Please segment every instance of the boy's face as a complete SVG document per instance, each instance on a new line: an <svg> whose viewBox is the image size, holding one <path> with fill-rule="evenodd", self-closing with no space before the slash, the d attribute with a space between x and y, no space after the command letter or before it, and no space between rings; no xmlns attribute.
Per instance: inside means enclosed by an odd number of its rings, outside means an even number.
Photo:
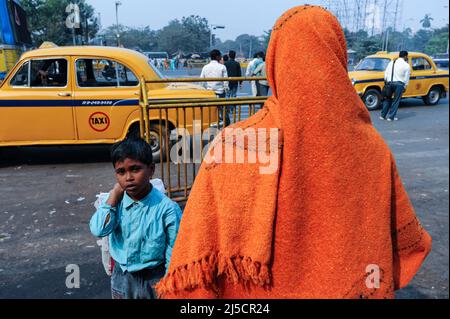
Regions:
<svg viewBox="0 0 450 319"><path fill-rule="evenodd" d="M114 166L117 180L120 185L125 192L134 200L140 200L147 196L150 189L150 180L154 173L155 168L154 164L148 165L136 160L127 158L122 162L117 162Z"/></svg>

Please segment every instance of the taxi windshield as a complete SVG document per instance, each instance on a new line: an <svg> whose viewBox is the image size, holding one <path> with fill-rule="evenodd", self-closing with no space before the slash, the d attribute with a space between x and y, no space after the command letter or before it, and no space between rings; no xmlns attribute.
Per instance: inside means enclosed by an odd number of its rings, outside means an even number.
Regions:
<svg viewBox="0 0 450 319"><path fill-rule="evenodd" d="M355 69L357 71L385 71L390 61L390 59L384 58L364 58L358 65Z"/></svg>

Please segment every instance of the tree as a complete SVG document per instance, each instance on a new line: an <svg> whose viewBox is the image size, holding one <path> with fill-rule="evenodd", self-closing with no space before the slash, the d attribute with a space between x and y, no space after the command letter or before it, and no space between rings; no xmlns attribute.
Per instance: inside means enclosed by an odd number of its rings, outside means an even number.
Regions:
<svg viewBox="0 0 450 319"><path fill-rule="evenodd" d="M237 37L235 41L236 44L235 47L236 48L238 53L242 53L245 57L253 57L253 56L256 52L263 51L265 52L267 48L265 44L266 39L264 38L246 34L242 34Z"/></svg>
<svg viewBox="0 0 450 319"><path fill-rule="evenodd" d="M158 32L159 47L162 51L166 51L172 54L176 52L181 48L185 48L185 45L189 43L190 38L189 35L183 32L183 27L181 22L177 19L169 22L169 25L165 26L163 29Z"/></svg>
<svg viewBox="0 0 450 319"><path fill-rule="evenodd" d="M158 51L158 43L157 32L149 28L151 27L137 28L126 27L121 25L120 24L118 29L115 25L107 28L101 35L102 40L109 46L117 45L117 30L119 29L119 33L121 41L121 43L124 47L134 49L138 51Z"/></svg>
<svg viewBox="0 0 450 319"><path fill-rule="evenodd" d="M180 52L178 51L191 52L203 52L208 50L209 46L210 31L207 19L192 15L188 17L183 17L181 21L177 19L170 21L168 25L162 29L157 33L159 49L169 52L172 54Z"/></svg>
<svg viewBox="0 0 450 319"><path fill-rule="evenodd" d="M188 52L198 52L207 51L209 48L210 27L207 19L201 17L196 15L190 15L192 16L182 18L183 32L187 33L190 39L188 44L186 42L186 48Z"/></svg>
<svg viewBox="0 0 450 319"><path fill-rule="evenodd" d="M414 51L424 52L427 44L430 41L433 36L433 32L429 30L422 29L418 31L417 31L413 38L412 49L416 50Z"/></svg>
<svg viewBox="0 0 450 319"><path fill-rule="evenodd" d="M442 53L447 51L449 38L449 26L447 23L447 26L439 29L434 30L432 38L428 41L426 45L424 50L427 54L434 55L438 53Z"/></svg>
<svg viewBox="0 0 450 319"><path fill-rule="evenodd" d="M262 36L264 45L265 46L264 51L267 51L267 47L268 48L272 33L272 30L267 30L269 31L264 31L264 35Z"/></svg>
<svg viewBox="0 0 450 319"><path fill-rule="evenodd" d="M435 20L428 14L426 14L424 18L419 22L422 23L423 28L427 29L431 28L431 21Z"/></svg>
<svg viewBox="0 0 450 319"><path fill-rule="evenodd" d="M83 29L83 35L78 37L78 42L85 43L85 38L94 38L97 33L99 28L94 9L91 5L87 4L85 0L22 0L21 4L27 14L29 27L34 45L38 46L45 41L51 41L58 45L65 45L73 43L72 30L66 28L66 21L68 14L65 9L70 3L74 3L78 5L80 10L81 25Z"/></svg>

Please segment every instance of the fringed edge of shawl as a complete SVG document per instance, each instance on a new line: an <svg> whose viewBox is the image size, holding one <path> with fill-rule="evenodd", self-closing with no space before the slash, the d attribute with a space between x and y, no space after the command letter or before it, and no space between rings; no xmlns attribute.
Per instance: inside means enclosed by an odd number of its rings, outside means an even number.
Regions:
<svg viewBox="0 0 450 319"><path fill-rule="evenodd" d="M208 288L217 292L217 278L224 275L227 281L235 285L239 283L248 284L253 284L260 287L268 287L271 283L271 279L269 267L258 262L253 261L252 258L239 256L229 257L218 254L212 254L201 259L177 268L166 275L155 287L157 292L158 296L163 297L166 293L174 294L186 290L192 290L198 288Z"/></svg>

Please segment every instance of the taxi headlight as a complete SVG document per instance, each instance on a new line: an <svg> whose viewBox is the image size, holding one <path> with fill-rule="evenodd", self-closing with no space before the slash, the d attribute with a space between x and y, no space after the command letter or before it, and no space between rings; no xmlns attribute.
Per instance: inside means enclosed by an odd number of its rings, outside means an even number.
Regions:
<svg viewBox="0 0 450 319"><path fill-rule="evenodd" d="M356 82L356 79L352 78L351 81L353 86L355 86Z"/></svg>

